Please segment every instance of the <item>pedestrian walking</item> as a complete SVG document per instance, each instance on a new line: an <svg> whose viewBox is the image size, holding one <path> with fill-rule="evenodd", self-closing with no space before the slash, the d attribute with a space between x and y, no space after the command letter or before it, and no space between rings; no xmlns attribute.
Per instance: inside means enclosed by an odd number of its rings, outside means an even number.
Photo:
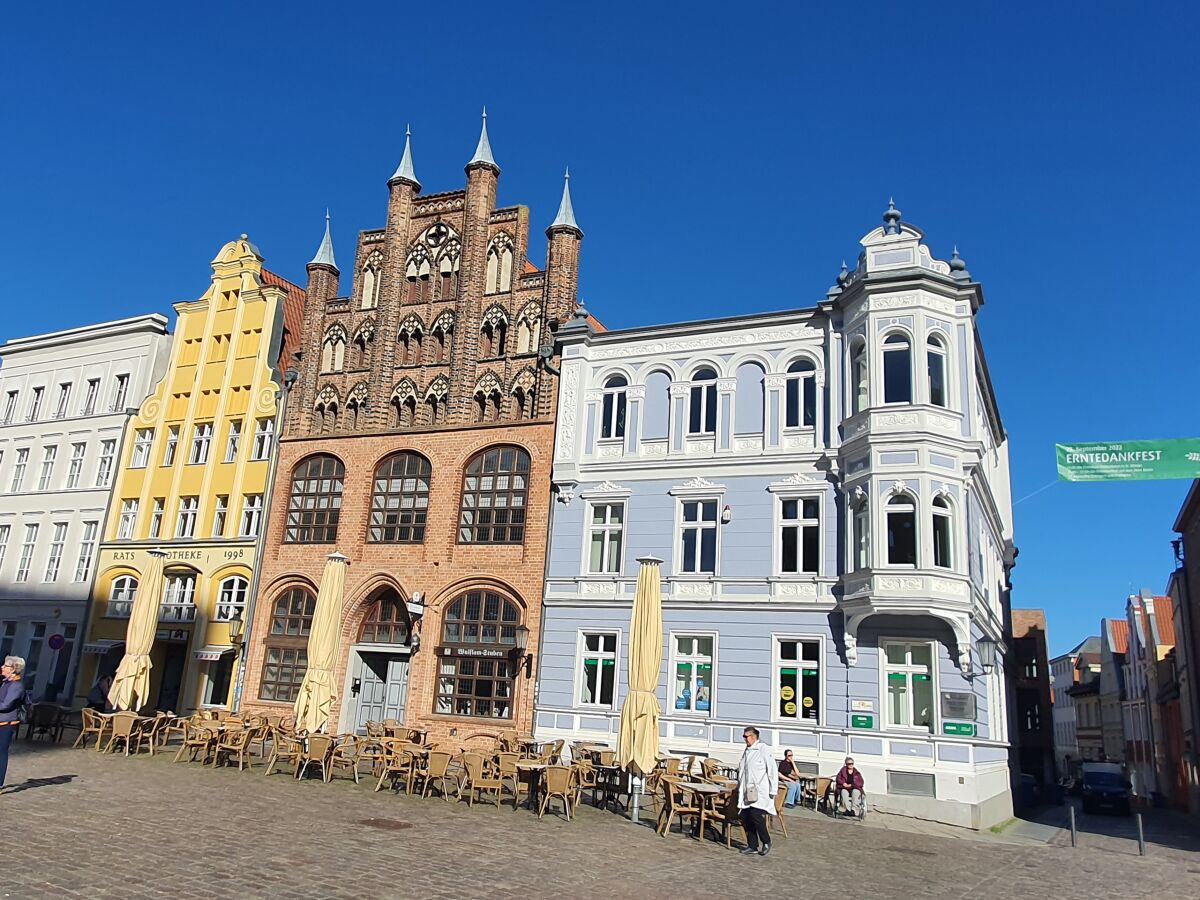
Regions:
<svg viewBox="0 0 1200 900"><path fill-rule="evenodd" d="M738 805L747 839L747 847L740 851L746 855L757 853L765 857L770 850L770 838L766 823L767 817L775 811L774 798L779 786L778 774L773 755L769 747L760 741L758 729L748 725L744 730L743 737L746 745L738 769Z"/></svg>
<svg viewBox="0 0 1200 900"><path fill-rule="evenodd" d="M26 709L26 692L22 678L25 667L25 661L22 657L6 656L0 669L0 790L4 789L10 748L24 719Z"/></svg>

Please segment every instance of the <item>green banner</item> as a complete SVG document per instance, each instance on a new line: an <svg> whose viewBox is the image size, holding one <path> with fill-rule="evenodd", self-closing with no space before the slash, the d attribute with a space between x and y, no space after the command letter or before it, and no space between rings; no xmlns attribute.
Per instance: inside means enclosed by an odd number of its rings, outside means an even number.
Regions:
<svg viewBox="0 0 1200 900"><path fill-rule="evenodd" d="M1200 477L1200 438L1073 444L1056 444L1057 465L1059 480L1079 482L1166 479L1192 479Z"/></svg>

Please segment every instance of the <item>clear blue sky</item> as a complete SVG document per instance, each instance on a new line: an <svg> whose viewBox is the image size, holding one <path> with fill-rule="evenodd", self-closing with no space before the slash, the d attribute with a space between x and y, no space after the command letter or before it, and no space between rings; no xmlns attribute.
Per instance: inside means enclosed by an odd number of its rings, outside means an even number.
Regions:
<svg viewBox="0 0 1200 900"><path fill-rule="evenodd" d="M0 72L0 339L154 310L204 291L211 257L223 242L246 230L275 270L301 281L330 205L342 268L349 272L355 230L384 224L387 179L399 159L406 121L413 124L416 170L427 192L459 188L477 136L479 107L487 103L503 202L529 204L539 237L555 213L563 165L570 164L576 213L584 230L582 289L587 305L611 327L814 304L879 217L890 194L943 259L956 241L988 298L980 320L1011 446L1015 499L1054 480L1054 441L1187 436L1199 433L1195 358L1198 191L1199 21L1194 4L987 5L858 4L843 14L827 4L500 4L458 4L446 20L428 3L208 3L181 13L168 3L15 5L5 9ZM1047 608L1055 652L1094 631L1101 615L1119 615L1131 586L1163 590L1172 560L1168 540L1187 482L1149 482L1127 485L1056 485L1017 505L1016 605Z"/></svg>

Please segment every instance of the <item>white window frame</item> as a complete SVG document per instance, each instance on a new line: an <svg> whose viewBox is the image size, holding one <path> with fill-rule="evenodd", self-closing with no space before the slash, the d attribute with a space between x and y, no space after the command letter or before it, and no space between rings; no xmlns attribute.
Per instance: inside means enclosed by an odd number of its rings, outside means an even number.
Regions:
<svg viewBox="0 0 1200 900"><path fill-rule="evenodd" d="M588 575L619 576L623 574L625 557L627 546L627 533L629 509L628 497L624 495L606 497L602 495L586 501L585 522L585 538L583 544L583 552L582 571ZM622 506L622 521L618 528L610 523L597 525L593 523L593 510L600 506ZM593 571L591 564L591 554L592 536L596 530L604 533L601 567L600 571ZM616 570L610 571L604 568L604 563L608 558L612 534L615 530L620 532L620 552Z"/></svg>
<svg viewBox="0 0 1200 900"><path fill-rule="evenodd" d="M42 402L44 396L45 386L34 387L27 414L26 421L31 422L37 421L40 415Z"/></svg>
<svg viewBox="0 0 1200 900"><path fill-rule="evenodd" d="M29 572L32 566L32 561L36 546L39 529L39 525L35 523L26 523L24 539L22 543L20 556L14 580L18 583L24 583L28 581Z"/></svg>
<svg viewBox="0 0 1200 900"><path fill-rule="evenodd" d="M239 537L256 538L260 533L264 503L264 494L244 494L243 498L239 524ZM252 499L258 502L251 504Z"/></svg>
<svg viewBox="0 0 1200 900"><path fill-rule="evenodd" d="M119 412L123 411L127 397L129 382L130 377L128 373L117 374L111 406L111 411L115 412Z"/></svg>
<svg viewBox="0 0 1200 900"><path fill-rule="evenodd" d="M689 387L685 411L684 434L689 437L715 437L721 426L719 382L722 376L715 366L705 364L698 367L686 383ZM692 411L696 401L697 391L699 391L700 426L698 431L692 431ZM697 380L698 373L705 369L716 373L712 379ZM712 405L713 428L708 431L706 422Z"/></svg>
<svg viewBox="0 0 1200 900"><path fill-rule="evenodd" d="M154 428L137 429L132 450L130 462L130 468L138 469L148 467L154 436Z"/></svg>
<svg viewBox="0 0 1200 900"><path fill-rule="evenodd" d="M953 397L950 361L952 357L951 349L951 340L945 332L938 328L934 328L927 331L925 343L925 376L924 380L925 400L929 405L948 410L952 408ZM932 398L932 381L929 375L928 366L928 359L931 352L941 353L942 361L944 388L944 404L935 404ZM939 349L935 351L931 349L936 345Z"/></svg>
<svg viewBox="0 0 1200 900"><path fill-rule="evenodd" d="M886 731L935 736L940 735L939 682L938 670L939 666L938 642L933 639L921 639L894 637L880 637L878 644L879 649L880 697L882 708L881 724ZM928 646L930 650L931 710L931 722L930 727L896 724L891 721L892 709L888 685L888 675L890 671L904 671L908 676L909 696L909 715L912 716L914 695L911 675L918 674L916 665L910 664L894 667L889 664L887 658L887 645L902 645L909 647L916 645Z"/></svg>
<svg viewBox="0 0 1200 900"><path fill-rule="evenodd" d="M140 504L138 498L128 498L121 501L121 511L119 515L117 535L116 540L133 540L136 533L136 523Z"/></svg>
<svg viewBox="0 0 1200 900"><path fill-rule="evenodd" d="M847 344L847 387L848 391L847 408L851 416L864 412L872 407L871 396L871 369L868 343L864 335L851 336Z"/></svg>
<svg viewBox="0 0 1200 900"><path fill-rule="evenodd" d="M956 541L956 531L957 507L952 497L943 493L936 493L929 503L930 515L930 552L929 563L931 568L949 572L955 572L959 558L958 547ZM936 522L940 517L947 521L949 553L950 557L948 565L939 565L936 561L938 543L936 529ZM942 500L947 506L941 507L937 505L937 500Z"/></svg>
<svg viewBox="0 0 1200 900"><path fill-rule="evenodd" d="M180 433L180 425L168 426L161 465L164 467L168 467L174 464L176 457Z"/></svg>
<svg viewBox="0 0 1200 900"><path fill-rule="evenodd" d="M211 537L216 538L223 538L228 523L229 499L229 495L217 495L215 498L212 529Z"/></svg>
<svg viewBox="0 0 1200 900"><path fill-rule="evenodd" d="M148 533L148 538L160 538L162 534L162 526L165 513L165 498L154 498Z"/></svg>
<svg viewBox="0 0 1200 900"><path fill-rule="evenodd" d="M573 680L573 707L586 710L614 710L619 708L620 700L620 665L622 645L622 635L620 629L590 628L582 628L577 631L577 639L575 661L575 676ZM614 676L612 702L607 704L599 701L587 702L582 700L582 688L584 684L584 666L586 658L594 658L602 661L611 658L613 662ZM605 651L589 651L586 646L586 638L589 635L615 638L615 651L611 654Z"/></svg>
<svg viewBox="0 0 1200 900"><path fill-rule="evenodd" d="M49 548L43 582L52 583L57 581L61 568L62 557L63 557L68 530L68 523L56 521L53 525L52 539Z"/></svg>
<svg viewBox="0 0 1200 900"><path fill-rule="evenodd" d="M901 328L892 328L878 336L878 359L879 363L878 396L881 405L888 406L911 405L918 402L917 383L914 370L915 340L911 333ZM896 400L888 401L886 393L887 353L899 353L899 344L892 345L894 349L888 350L888 341L894 337L901 337L907 346L908 364L909 396L907 400Z"/></svg>
<svg viewBox="0 0 1200 900"><path fill-rule="evenodd" d="M629 379L623 372L613 372L604 377L600 405L600 427L599 440L623 440L627 433L629 405L628 395ZM608 387L607 382L618 377L624 379L626 384ZM606 404L609 408L609 416L604 415ZM605 436L606 427L609 433Z"/></svg>
<svg viewBox="0 0 1200 900"><path fill-rule="evenodd" d="M251 461L261 461L269 459L274 440L274 430L275 422L273 418L267 417L257 419L252 450Z"/></svg>
<svg viewBox="0 0 1200 900"><path fill-rule="evenodd" d="M849 536L851 544L849 557L852 563L852 571L862 571L872 568L872 551L873 547L872 534L871 501L865 498L858 502L851 504L851 510ZM860 532L862 539L862 552L860 560Z"/></svg>
<svg viewBox="0 0 1200 900"><path fill-rule="evenodd" d="M721 522L723 494L711 494L677 497L676 512L674 567L674 575L684 578L716 578L721 572ZM713 526L715 533L715 549L714 570L710 572L697 570L688 572L685 568L684 547L684 528L695 528L702 532L703 528L698 527L703 520L699 520L695 523L686 522L684 516L684 504L689 503L702 503L711 502L715 504L715 515ZM702 559L702 540L697 540L696 547L697 567Z"/></svg>
<svg viewBox="0 0 1200 900"><path fill-rule="evenodd" d="M213 431L213 422L200 422L193 426L192 442L188 460L188 465L202 465L207 464L210 454Z"/></svg>
<svg viewBox="0 0 1200 900"><path fill-rule="evenodd" d="M43 457L40 468L38 484L38 491L48 491L52 480L54 467L57 457L58 445L49 445L43 447Z"/></svg>
<svg viewBox="0 0 1200 900"><path fill-rule="evenodd" d="M772 661L770 689L772 693L770 701L771 721L801 727L821 727L826 726L828 686L826 660L826 637L818 634L790 633L773 633L771 637ZM805 660L790 661L781 659L780 643L785 641L804 642L812 642L818 644L818 675L820 690L818 719L815 721L803 718L799 713L795 718L779 714L777 699L774 694L779 680L779 670L791 662L801 669ZM795 699L798 709L798 714L802 709L803 698L798 695ZM797 682L802 687L802 673Z"/></svg>
<svg viewBox="0 0 1200 900"><path fill-rule="evenodd" d="M100 387L100 378L94 378L87 381L88 386L83 403L81 407L81 415L91 415L95 413L96 405L98 399Z"/></svg>
<svg viewBox="0 0 1200 900"><path fill-rule="evenodd" d="M7 394L4 416L1 424L7 425L11 424L16 414L16 410L19 404L19 391L15 390L9 390Z"/></svg>
<svg viewBox="0 0 1200 900"><path fill-rule="evenodd" d="M800 362L806 362L813 366L812 371L794 372L785 370L783 374L785 380L782 398L782 413L783 429L789 432L814 432L820 422L821 402L821 390L818 375L821 371L820 362L805 354L800 354L789 361L787 369ZM804 383L807 379L813 382L813 425L805 425L804 421L806 408ZM797 408L797 422L794 426L788 423L788 410L787 395L791 388L791 383L795 383L798 397Z"/></svg>
<svg viewBox="0 0 1200 900"><path fill-rule="evenodd" d="M84 531L80 544L74 576L74 583L86 582L90 576L95 556L97 538L99 531L99 521L84 521Z"/></svg>
<svg viewBox="0 0 1200 900"><path fill-rule="evenodd" d="M715 688L718 675L719 635L716 631L690 630L669 631L669 642L667 688L667 708L663 715L685 716L695 718L716 718L716 693ZM679 638L704 639L712 639L711 670L711 683L709 687L709 710L696 710L694 694L691 701L693 708L686 710L676 708L675 688L677 668L677 662L684 661L698 662L703 658L696 654L685 654L681 657L677 652L677 642ZM693 685L695 677L695 670L693 670Z"/></svg>
<svg viewBox="0 0 1200 900"><path fill-rule="evenodd" d="M823 574L825 538L824 530L825 518L825 491L809 490L807 491L772 491L774 496L773 571L776 577L785 578L819 578ZM803 501L814 499L818 502L818 516L817 523L818 535L817 566L816 571L807 571L802 568L795 572L786 572L782 569L783 561L783 529L790 526L799 529L806 527L803 523L811 521L803 518ZM799 505L800 517L794 520L783 519L783 505L785 501L796 501ZM798 563L803 567L803 541L798 537L797 555ZM718 513L718 525L720 517Z"/></svg>
<svg viewBox="0 0 1200 900"><path fill-rule="evenodd" d="M11 523L0 523L0 567L2 567L6 556L9 541L11 540L12 527Z"/></svg>
<svg viewBox="0 0 1200 900"><path fill-rule="evenodd" d="M23 484L27 468L30 451L28 447L16 448L16 455L9 491L11 493L18 493L23 491Z"/></svg>
<svg viewBox="0 0 1200 900"><path fill-rule="evenodd" d="M68 413L68 409L72 386L72 382L62 382L59 384L60 390L59 397L54 416L55 419L61 419L66 417Z"/></svg>
<svg viewBox="0 0 1200 900"><path fill-rule="evenodd" d="M107 439L102 441L98 465L96 487L105 488L110 486L112 477L117 443L115 439Z"/></svg>
<svg viewBox="0 0 1200 900"><path fill-rule="evenodd" d="M164 576L163 598L162 603L166 606L182 606L186 605L195 606L195 597L197 576L195 572L189 571L178 571L169 573Z"/></svg>
<svg viewBox="0 0 1200 900"><path fill-rule="evenodd" d="M70 460L67 478L65 487L68 489L74 489L78 488L82 473L83 466L86 458L87 443L74 443L72 446L72 455Z"/></svg>
<svg viewBox="0 0 1200 900"><path fill-rule="evenodd" d="M195 536L196 523L199 509L199 496L181 496L177 516L176 538L191 538Z"/></svg>
<svg viewBox="0 0 1200 900"><path fill-rule="evenodd" d="M248 597L249 579L242 575L230 575L220 581L218 588L218 597L213 621L222 622L228 622L233 618L235 613L244 617L244 613ZM235 587L232 583L236 581L241 581L240 588ZM240 602L230 598L236 597L240 593L241 598Z"/></svg>
<svg viewBox="0 0 1200 900"><path fill-rule="evenodd" d="M882 515L881 524L884 536L882 564L889 568L901 570L911 570L921 568L922 550L921 505L916 494L911 490L907 489L903 491L886 493L881 499ZM896 497L903 497L911 507L913 519L913 528L915 545L912 563L891 562L891 543L886 539L889 532L889 519L892 513L888 511ZM904 511L896 509L897 514Z"/></svg>
<svg viewBox="0 0 1200 900"><path fill-rule="evenodd" d="M242 426L242 420L238 419L232 419L229 425L224 463L235 463L239 449Z"/></svg>

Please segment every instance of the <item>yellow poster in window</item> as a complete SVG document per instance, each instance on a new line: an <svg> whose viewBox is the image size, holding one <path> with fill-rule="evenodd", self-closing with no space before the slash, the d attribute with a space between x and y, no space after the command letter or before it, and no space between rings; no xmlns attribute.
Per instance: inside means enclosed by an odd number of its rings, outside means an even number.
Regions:
<svg viewBox="0 0 1200 900"><path fill-rule="evenodd" d="M793 687L785 685L781 688L780 693L781 698L785 701L789 701L794 700L795 692Z"/></svg>
<svg viewBox="0 0 1200 900"><path fill-rule="evenodd" d="M787 702L784 706L784 713L790 716L794 716L797 710L796 704L793 702Z"/></svg>
<svg viewBox="0 0 1200 900"><path fill-rule="evenodd" d="M812 708L814 702L812 696L807 696L803 698L803 704L806 709Z"/></svg>

